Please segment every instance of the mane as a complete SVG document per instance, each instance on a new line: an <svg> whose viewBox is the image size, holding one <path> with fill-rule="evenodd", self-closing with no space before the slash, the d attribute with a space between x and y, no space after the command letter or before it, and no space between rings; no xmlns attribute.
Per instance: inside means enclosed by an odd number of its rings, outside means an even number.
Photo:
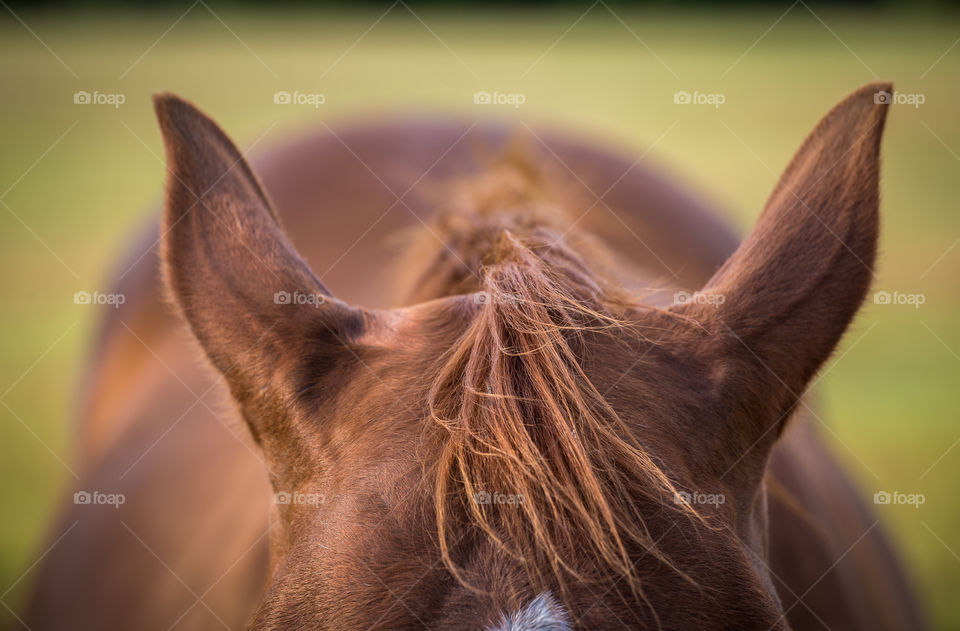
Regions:
<svg viewBox="0 0 960 631"><path fill-rule="evenodd" d="M529 159L513 154L494 165L488 173L451 188L446 211L436 220L434 233L448 247L429 260L420 285L442 279L450 292L480 292L476 310L465 332L444 357L428 396L429 414L439 436L433 482L441 552L445 564L461 583L480 592L468 572L455 561L457 545L466 532L482 533L504 555L521 567L534 590L558 588L565 599L569 582L601 578L625 581L634 595L646 601L635 563L638 549L673 567L647 531L637 501L646 497L657 504L696 517L693 508L674 502L676 488L585 373L586 338L600 335L621 342L644 334L629 316L636 300L594 270L606 264L585 236L563 231L558 218L566 216L564 205ZM510 505L482 502L483 494L501 494Z"/></svg>

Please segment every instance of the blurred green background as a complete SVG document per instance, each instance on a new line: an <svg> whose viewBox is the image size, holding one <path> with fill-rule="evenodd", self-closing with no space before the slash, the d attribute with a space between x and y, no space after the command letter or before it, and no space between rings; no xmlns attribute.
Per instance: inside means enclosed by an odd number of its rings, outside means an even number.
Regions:
<svg viewBox="0 0 960 631"><path fill-rule="evenodd" d="M70 485L72 406L100 308L73 304L73 292L105 287L115 257L158 200L165 174L150 98L153 91L172 90L203 106L243 146L266 147L322 120L333 126L361 115L391 112L453 112L472 119L491 116L567 128L611 143L636 156L654 144L646 160L673 172L696 191L715 200L741 230L749 229L783 167L820 116L854 88L878 78L894 80L900 93L924 95L923 105L894 104L883 149L883 232L876 290L924 295L922 306L867 304L817 387L832 448L861 483L865 496L881 490L925 494L923 506L877 506L902 551L936 628L960 628L960 503L960 425L958 421L960 224L956 195L960 172L960 19L942 6L907 13L874 5L839 9L786 2L727 9L632 8L600 2L537 8L456 9L403 3L320 10L300 6L268 9L190 1L171 7L68 9L0 6L0 260L2 267L0 402L0 626L10 621L40 554L55 503ZM472 94L480 90L524 94L522 107L476 106ZM319 107L273 104L279 90L325 94L326 102ZM724 95L723 106L676 105L672 96L680 90ZM124 94L120 107L74 104L75 91Z"/></svg>

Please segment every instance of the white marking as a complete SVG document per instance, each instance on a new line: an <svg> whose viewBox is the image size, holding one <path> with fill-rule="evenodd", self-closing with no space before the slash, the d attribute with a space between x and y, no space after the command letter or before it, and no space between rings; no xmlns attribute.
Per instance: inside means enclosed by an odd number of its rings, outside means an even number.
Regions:
<svg viewBox="0 0 960 631"><path fill-rule="evenodd" d="M503 614L497 626L488 629L488 631L573 631L567 613L551 592L547 591L539 595L529 603L511 615Z"/></svg>

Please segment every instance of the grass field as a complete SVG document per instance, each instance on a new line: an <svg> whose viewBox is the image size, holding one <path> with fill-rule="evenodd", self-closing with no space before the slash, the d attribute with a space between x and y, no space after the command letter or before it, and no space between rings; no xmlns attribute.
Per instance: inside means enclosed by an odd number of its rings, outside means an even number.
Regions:
<svg viewBox="0 0 960 631"><path fill-rule="evenodd" d="M339 15L283 12L260 15L208 8L187 3L177 11L137 14L12 15L0 8L0 263L2 362L0 372L0 601L15 609L39 555L54 504L70 483L72 402L99 309L73 303L73 292L103 287L112 259L158 197L164 180L161 145L150 102L151 93L165 89L186 96L214 115L242 146L267 146L320 119L332 125L359 115L395 111L454 111L473 118L495 115L528 123L564 126L611 142L638 156L653 144L648 160L676 172L696 190L715 199L744 231L758 214L778 175L813 124L843 95L875 78L892 79L901 93L923 95L923 105L894 104L884 145L882 254L875 289L923 295L922 306L867 304L817 388L833 446L869 495L879 491L925 494L923 506L877 506L904 554L937 628L960 628L960 501L960 426L958 422L960 225L957 186L960 176L960 45L960 19L809 11L802 3L748 13L686 15L609 11L603 4L552 14L518 13L499 18L395 7L378 23L383 10ZM521 107L475 105L472 95L479 90L524 95ZM321 106L274 104L278 90L326 96ZM724 95L722 106L674 104L677 91ZM75 92L125 95L121 106L74 104Z"/></svg>

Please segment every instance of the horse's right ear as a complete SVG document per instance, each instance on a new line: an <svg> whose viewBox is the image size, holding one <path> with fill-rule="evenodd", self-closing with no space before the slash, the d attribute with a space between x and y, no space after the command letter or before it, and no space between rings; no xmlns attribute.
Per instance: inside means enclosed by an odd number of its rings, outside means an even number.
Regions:
<svg viewBox="0 0 960 631"><path fill-rule="evenodd" d="M838 342L860 306L871 282L878 237L879 161L881 139L892 88L889 84L872 84L859 89L836 106L813 130L783 173L753 231L693 301L674 309L700 322L711 333L698 350L713 359L714 372L726 410L753 427L746 430L747 444L776 438L789 411Z"/></svg>
<svg viewBox="0 0 960 631"><path fill-rule="evenodd" d="M162 235L164 272L169 290L212 363L225 377L257 435L256 407L275 405L296 386L287 380L315 355L322 359L314 364L328 365L339 356L349 356L345 345L363 330L365 314L334 299L294 250L279 226L277 215L259 181L236 147L214 122L190 104L172 95L157 95L154 101L166 148L169 175Z"/></svg>

